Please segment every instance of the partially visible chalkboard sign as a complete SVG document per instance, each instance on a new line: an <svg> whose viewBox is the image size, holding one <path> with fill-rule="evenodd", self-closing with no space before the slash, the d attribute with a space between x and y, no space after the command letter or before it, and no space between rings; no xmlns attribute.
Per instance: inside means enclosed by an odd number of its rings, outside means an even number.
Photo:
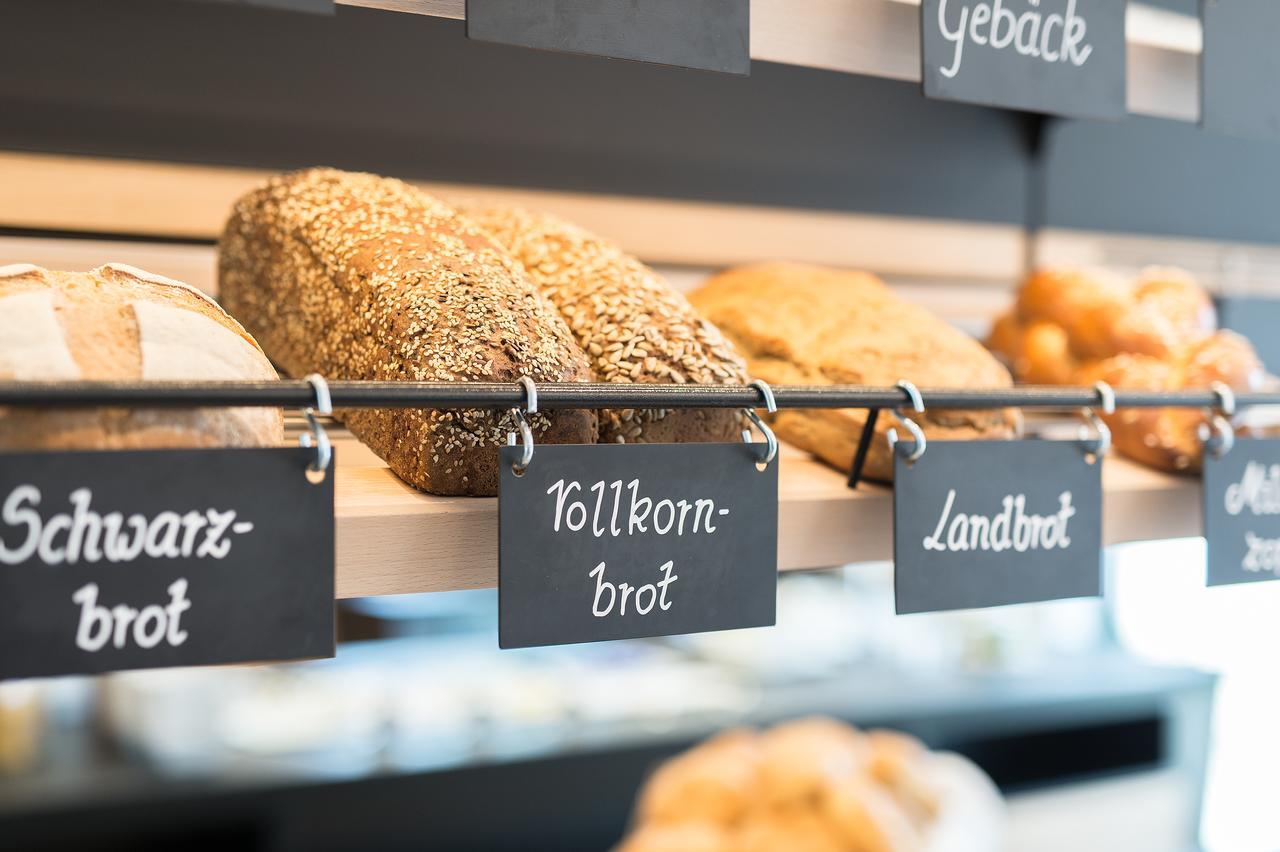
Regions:
<svg viewBox="0 0 1280 852"><path fill-rule="evenodd" d="M925 0L921 3L923 90L928 97L1077 117L1119 119L1126 114L1126 71L1125 4L1122 0Z"/></svg>
<svg viewBox="0 0 1280 852"><path fill-rule="evenodd" d="M334 651L333 476L313 485L304 473L314 451L302 449L218 449L214 450L0 453L0 678L43 676L142 668L215 664L332 656Z"/></svg>
<svg viewBox="0 0 1280 852"><path fill-rule="evenodd" d="M1280 576L1280 440L1237 438L1234 447L1220 458L1208 453L1204 461L1203 486L1204 527L1208 550L1207 583L1212 586L1275 579Z"/></svg>
<svg viewBox="0 0 1280 852"><path fill-rule="evenodd" d="M467 36L473 39L532 48L609 57L745 75L750 69L749 36L749 0L536 0L466 0Z"/></svg>
<svg viewBox="0 0 1280 852"><path fill-rule="evenodd" d="M1280 298L1259 296L1223 296L1216 299L1220 325L1248 338L1271 373L1280 373Z"/></svg>
<svg viewBox="0 0 1280 852"><path fill-rule="evenodd" d="M763 445L741 444L606 445L539 445L523 476L511 470L521 451L519 447L502 447L500 464L499 533L499 645L510 648L656 636L771 625L775 622L777 571L777 462L759 471L755 462Z"/></svg>
<svg viewBox="0 0 1280 852"><path fill-rule="evenodd" d="M1276 38L1280 30L1280 4L1273 0L1201 0L1203 43L1201 58L1201 124L1207 129L1234 135L1262 138L1280 138L1280 54L1276 47Z"/></svg>
<svg viewBox="0 0 1280 852"><path fill-rule="evenodd" d="M930 441L924 455L912 465L895 456L894 515L895 598L898 613L951 610L1100 595L1101 591L1101 463L1089 461L1078 442L1032 440L1024 441Z"/></svg>
<svg viewBox="0 0 1280 852"><path fill-rule="evenodd" d="M198 0L198 2L215 2L234 5L251 6L288 11L303 12L317 14L333 15L335 11L335 0Z"/></svg>

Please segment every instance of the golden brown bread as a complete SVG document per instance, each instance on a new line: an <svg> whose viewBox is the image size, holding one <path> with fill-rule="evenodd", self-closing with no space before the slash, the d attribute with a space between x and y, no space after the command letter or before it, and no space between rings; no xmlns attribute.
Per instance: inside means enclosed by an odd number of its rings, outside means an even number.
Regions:
<svg viewBox="0 0 1280 852"><path fill-rule="evenodd" d="M996 321L987 344L1009 362L1017 380L1035 384L1089 385L1101 380L1115 387L1153 391L1204 388L1221 381L1238 390L1259 390L1267 376L1249 341L1229 331L1214 331L1215 317L1210 297L1187 272L1164 267L1152 267L1130 280L1102 270L1063 268L1035 270L1023 283L1014 306ZM1191 473L1201 468L1201 453L1197 431L1205 415L1193 409L1124 409L1106 418L1117 451L1158 469Z"/></svg>
<svg viewBox="0 0 1280 852"><path fill-rule="evenodd" d="M736 268L713 277L690 296L691 303L747 356L750 374L775 384L845 384L885 386L906 379L922 387L1008 387L1013 383L1007 371L980 344L926 311L899 298L871 274L796 264L776 263ZM773 427L778 436L816 455L841 470L849 470L866 415L865 409L783 411L774 416ZM1012 438L1019 423L1015 411L928 411L919 421L929 438L949 439ZM891 418L880 417L864 470L865 477L886 482L892 478L892 457L885 439Z"/></svg>
<svg viewBox="0 0 1280 852"><path fill-rule="evenodd" d="M253 338L210 298L182 283L119 264L108 264L86 273L47 270L28 264L0 267L0 380L258 380L279 378ZM283 441L282 411L265 408L39 410L13 408L0 410L0 449L110 449L274 446Z"/></svg>
<svg viewBox="0 0 1280 852"><path fill-rule="evenodd" d="M641 791L636 812L636 825L618 852L789 852L794 849L836 852L910 852L921 848L938 815L940 794L931 777L933 755L911 736L882 731L863 734L834 719L814 718L781 724L765 733L736 729L720 735L668 761L655 772Z"/></svg>
<svg viewBox="0 0 1280 852"><path fill-rule="evenodd" d="M238 201L224 232L219 251L220 292L224 301L258 337L271 358L291 376L315 372L331 379L515 382L524 375L538 382L591 380L586 358L553 308L533 287L518 264L477 227L448 206L399 181L327 169L314 169L278 176ZM497 450L514 426L508 412L394 409L340 411L338 416L402 478L416 487L439 494L492 495L497 491ZM590 443L596 439L596 417L591 411L560 411L532 418L538 443Z"/></svg>
<svg viewBox="0 0 1280 852"><path fill-rule="evenodd" d="M463 206L462 212L478 223L521 262L536 286L559 310L592 363L598 381L636 383L746 384L746 365L715 327L698 316L686 299L655 272L610 242L556 217L519 209ZM741 415L732 409L624 410L600 410L600 441L650 443L737 440L741 427Z"/></svg>

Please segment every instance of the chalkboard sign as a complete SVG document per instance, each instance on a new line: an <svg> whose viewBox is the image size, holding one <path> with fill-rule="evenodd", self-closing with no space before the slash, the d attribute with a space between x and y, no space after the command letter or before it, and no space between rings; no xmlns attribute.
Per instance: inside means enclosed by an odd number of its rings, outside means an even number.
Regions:
<svg viewBox="0 0 1280 852"><path fill-rule="evenodd" d="M775 621L777 554L777 463L756 469L763 444L620 445L540 445L522 476L511 469L521 452L519 447L501 448L499 512L499 645L510 648L680 634L770 625Z"/></svg>
<svg viewBox="0 0 1280 852"><path fill-rule="evenodd" d="M215 2L234 5L251 6L287 11L302 12L317 14L333 15L335 11L335 0L199 0L199 2Z"/></svg>
<svg viewBox="0 0 1280 852"><path fill-rule="evenodd" d="M536 0L467 0L466 16L467 34L470 39L541 49L632 60L743 75L749 73L749 0Z"/></svg>
<svg viewBox="0 0 1280 852"><path fill-rule="evenodd" d="M332 656L334 651L333 476L313 485L304 473L315 452L297 448L152 451L0 453L0 678Z"/></svg>
<svg viewBox="0 0 1280 852"><path fill-rule="evenodd" d="M1280 439L1237 438L1233 448L1220 458L1207 453L1204 461L1203 486L1204 527L1208 548L1208 584L1212 586L1275 579L1280 576Z"/></svg>
<svg viewBox="0 0 1280 852"><path fill-rule="evenodd" d="M913 464L895 456L894 516L895 599L899 614L983 607L1097 595L1101 594L1101 462L1090 463L1078 441L930 441L924 455Z"/></svg>
<svg viewBox="0 0 1280 852"><path fill-rule="evenodd" d="M1126 115L1126 88L1125 2L1121 0L925 0L921 3L923 90L928 97L1077 117L1117 119Z"/></svg>
<svg viewBox="0 0 1280 852"><path fill-rule="evenodd" d="M1276 48L1276 37L1280 30L1280 4L1272 0L1204 0L1201 4L1203 43L1201 58L1201 123L1207 129L1240 136L1275 139L1280 137L1280 55Z"/></svg>
<svg viewBox="0 0 1280 852"><path fill-rule="evenodd" d="M1224 296L1216 299L1220 325L1248 337L1270 373L1280 373L1280 302L1280 298L1259 296Z"/></svg>

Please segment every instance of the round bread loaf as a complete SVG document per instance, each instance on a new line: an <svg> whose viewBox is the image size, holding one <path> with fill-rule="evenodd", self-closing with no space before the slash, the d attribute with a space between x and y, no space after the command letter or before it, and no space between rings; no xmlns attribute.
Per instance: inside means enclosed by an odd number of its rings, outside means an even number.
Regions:
<svg viewBox="0 0 1280 852"><path fill-rule="evenodd" d="M213 300L188 285L120 264L108 264L86 273L53 271L26 264L0 267L0 379L40 381L109 380L277 380L276 372L252 337ZM111 449L274 446L284 441L281 409L257 408L36 410L14 407L0 410L0 449Z"/></svg>

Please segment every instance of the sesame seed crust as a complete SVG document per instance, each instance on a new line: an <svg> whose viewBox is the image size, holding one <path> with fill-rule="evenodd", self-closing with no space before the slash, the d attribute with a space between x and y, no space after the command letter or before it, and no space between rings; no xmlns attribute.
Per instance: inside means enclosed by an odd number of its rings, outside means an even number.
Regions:
<svg viewBox="0 0 1280 852"><path fill-rule="evenodd" d="M254 333L270 357L290 376L316 372L332 379L513 382L526 375L536 381L589 381L589 362L554 309L535 289L520 266L479 229L443 203L398 180L328 169L311 169L275 177L237 202L221 239L219 257L220 294L224 305ZM361 409L336 412L339 418L411 485L436 494L489 496L497 492L497 449L515 425L509 413L474 410ZM560 411L531 418L538 443L581 443L595 440L597 419L591 411Z"/></svg>
<svg viewBox="0 0 1280 852"><path fill-rule="evenodd" d="M716 327L700 317L685 297L649 268L614 244L559 218L522 209L462 205L461 210L496 238L522 265L541 293L558 309L580 345L586 351L598 381L625 383L726 384L741 385L748 381L745 362ZM647 443L737 440L742 420L736 410L712 409L647 410L599 410L601 443Z"/></svg>

